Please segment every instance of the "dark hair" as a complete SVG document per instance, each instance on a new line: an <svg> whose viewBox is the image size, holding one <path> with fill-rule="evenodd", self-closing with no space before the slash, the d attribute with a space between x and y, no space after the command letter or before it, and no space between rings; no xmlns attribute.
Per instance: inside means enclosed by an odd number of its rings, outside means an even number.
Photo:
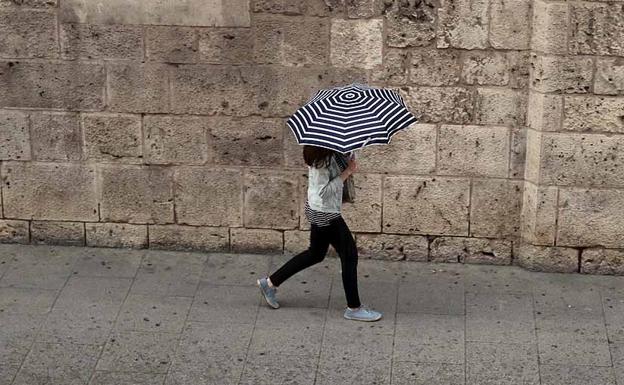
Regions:
<svg viewBox="0 0 624 385"><path fill-rule="evenodd" d="M321 147L308 145L303 145L303 154L304 162L309 166L318 168L327 167L329 166L331 157L334 153L333 150Z"/></svg>

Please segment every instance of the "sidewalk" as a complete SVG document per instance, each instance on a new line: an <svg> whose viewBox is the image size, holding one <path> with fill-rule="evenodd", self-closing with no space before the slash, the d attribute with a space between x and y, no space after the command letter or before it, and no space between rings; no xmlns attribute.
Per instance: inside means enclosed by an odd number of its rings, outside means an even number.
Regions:
<svg viewBox="0 0 624 385"><path fill-rule="evenodd" d="M360 300L385 314L382 320L370 324L342 319L345 304L338 259L329 257L317 265L292 277L277 290L281 308L274 311L264 303L255 284L256 278L274 269L290 257L68 247L0 245L0 385L79 384L103 385L304 384L421 384L425 385L470 384L624 385L624 277L533 273L514 266L488 266L359 260Z"/></svg>

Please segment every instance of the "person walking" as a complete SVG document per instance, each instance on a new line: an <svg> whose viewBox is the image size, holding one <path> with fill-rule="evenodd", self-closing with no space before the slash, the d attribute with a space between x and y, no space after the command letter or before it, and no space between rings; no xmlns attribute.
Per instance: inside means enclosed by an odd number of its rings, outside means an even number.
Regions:
<svg viewBox="0 0 624 385"><path fill-rule="evenodd" d="M303 157L308 169L308 182L307 199L305 205L305 215L311 226L309 248L296 255L271 274L257 280L262 296L271 308L280 308L276 297L277 289L285 280L308 267L323 261L331 244L340 256L342 280L347 302L347 306L344 312L344 318L359 321L376 321L382 318L381 313L360 302L357 281L358 252L354 239L348 226L341 215L343 197L344 181L358 169L354 155L347 156L327 148L310 145L303 145Z"/></svg>

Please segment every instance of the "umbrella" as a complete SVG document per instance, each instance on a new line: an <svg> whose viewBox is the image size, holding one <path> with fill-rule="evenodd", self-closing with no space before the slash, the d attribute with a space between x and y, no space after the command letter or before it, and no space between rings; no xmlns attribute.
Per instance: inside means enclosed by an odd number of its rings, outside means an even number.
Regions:
<svg viewBox="0 0 624 385"><path fill-rule="evenodd" d="M354 83L349 85L320 90L304 105L297 110L287 121L299 145L311 145L327 148L344 154L369 145L381 145L390 143L392 136L400 130L405 128L419 120L408 110L400 94L396 90L372 87L362 84Z"/></svg>

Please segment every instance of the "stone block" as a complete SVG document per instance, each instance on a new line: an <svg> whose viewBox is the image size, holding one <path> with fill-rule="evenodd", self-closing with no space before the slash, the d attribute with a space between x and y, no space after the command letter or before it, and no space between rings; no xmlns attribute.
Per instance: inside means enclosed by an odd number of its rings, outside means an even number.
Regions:
<svg viewBox="0 0 624 385"><path fill-rule="evenodd" d="M353 20L347 20L333 19L331 26L331 33L330 56L332 65L338 67L359 67L369 69L382 64L383 40L383 21L379 19Z"/></svg>
<svg viewBox="0 0 624 385"><path fill-rule="evenodd" d="M442 48L455 47L453 48L476 49L488 48L488 16L489 0L441 0L438 12L437 37L437 47Z"/></svg>
<svg viewBox="0 0 624 385"><path fill-rule="evenodd" d="M30 242L29 223L28 221L0 219L0 243L12 243L27 244Z"/></svg>
<svg viewBox="0 0 624 385"><path fill-rule="evenodd" d="M303 146L299 145L291 129L285 124L283 124L284 155L284 165L288 168L303 169L307 170L307 166L304 161L303 156Z"/></svg>
<svg viewBox="0 0 624 385"><path fill-rule="evenodd" d="M236 228L231 228L231 251L237 253L258 253L262 254L267 253L283 253L283 234L281 231L266 229Z"/></svg>
<svg viewBox="0 0 624 385"><path fill-rule="evenodd" d="M501 126L458 126L444 125L439 128L438 143L438 174L502 177L507 177L509 153L509 129Z"/></svg>
<svg viewBox="0 0 624 385"><path fill-rule="evenodd" d="M141 117L136 115L95 114L85 114L82 123L84 134L85 155L89 159L95 161L99 161L129 163L141 163L143 160L141 124Z"/></svg>
<svg viewBox="0 0 624 385"><path fill-rule="evenodd" d="M560 95L545 94L534 92L529 92L528 100L527 125L532 128L539 131L559 131L562 125L563 107L563 97Z"/></svg>
<svg viewBox="0 0 624 385"><path fill-rule="evenodd" d="M205 227L174 225L149 225L149 245L150 249L158 249L188 251L223 252L229 250L229 230L225 227Z"/></svg>
<svg viewBox="0 0 624 385"><path fill-rule="evenodd" d="M108 84L107 88L108 96L109 109L117 112L160 113L169 111L169 98L168 69L167 65L161 64L153 64L121 63L108 63Z"/></svg>
<svg viewBox="0 0 624 385"><path fill-rule="evenodd" d="M531 129L527 129L526 141L525 172L524 176L525 180L538 184L540 179L539 172L540 174L540 165L542 153L542 139L543 135L541 131L536 131Z"/></svg>
<svg viewBox="0 0 624 385"><path fill-rule="evenodd" d="M200 61L209 63L222 64L250 64L253 60L253 55L249 55L253 50L253 36L252 31L248 28L219 28L217 29L208 29L199 31L199 51Z"/></svg>
<svg viewBox="0 0 624 385"><path fill-rule="evenodd" d="M59 30L62 56L66 59L128 59L139 60L143 58L143 31L140 26L120 25L101 25L79 24L61 24Z"/></svg>
<svg viewBox="0 0 624 385"><path fill-rule="evenodd" d="M461 80L467 84L474 85L494 85L503 86L509 84L509 65L507 57L504 53L493 51L466 51L462 56L462 67Z"/></svg>
<svg viewBox="0 0 624 385"><path fill-rule="evenodd" d="M523 89L523 92L528 87L530 75L530 51L507 51L507 58L509 65L510 80L508 86L515 89Z"/></svg>
<svg viewBox="0 0 624 385"><path fill-rule="evenodd" d="M409 59L408 58L408 52L409 51L395 48L386 48L383 57L382 64L374 67L371 71L371 81L381 82L385 84L392 84L401 85L407 82L408 76Z"/></svg>
<svg viewBox="0 0 624 385"><path fill-rule="evenodd" d="M523 181L490 179L474 179L472 188L470 220L470 236L479 237L502 238L511 238L520 235L520 216L523 199Z"/></svg>
<svg viewBox="0 0 624 385"><path fill-rule="evenodd" d="M273 63L288 66L317 65L324 65L328 63L329 40L329 21L324 18L307 18L295 16L287 19L270 15L259 15L254 18L251 34L253 38L253 58L256 63ZM356 51L349 53L355 55Z"/></svg>
<svg viewBox="0 0 624 385"><path fill-rule="evenodd" d="M526 154L527 146L527 129L524 127L513 127L511 130L511 140L509 174L509 178L518 179L523 179L525 171Z"/></svg>
<svg viewBox="0 0 624 385"><path fill-rule="evenodd" d="M0 0L0 7L10 7L45 8L53 8L57 7L58 0L20 0L18 3L14 0Z"/></svg>
<svg viewBox="0 0 624 385"><path fill-rule="evenodd" d="M353 175L354 181L356 198L354 203L344 203L342 206L342 215L352 232L381 232L381 215L382 209L381 205L382 195L382 179L381 175L375 174L369 174L357 173Z"/></svg>
<svg viewBox="0 0 624 385"><path fill-rule="evenodd" d="M56 28L56 19L55 12L47 10L30 10L15 8L0 8L0 57L5 58L57 58L59 55Z"/></svg>
<svg viewBox="0 0 624 385"><path fill-rule="evenodd" d="M243 189L242 175L241 170L221 168L188 167L175 169L175 198L177 223L182 224L216 226L242 226Z"/></svg>
<svg viewBox="0 0 624 385"><path fill-rule="evenodd" d="M452 50L440 50L433 48L420 48L412 51L411 64L409 71L409 81L414 84L430 86L439 86L454 85L458 83L460 75L460 56L459 52Z"/></svg>
<svg viewBox="0 0 624 385"><path fill-rule="evenodd" d="M149 223L170 223L174 221L173 189L172 170L154 166L133 166L103 165L98 168L98 175L100 190L100 213L102 221L136 223L140 224Z"/></svg>
<svg viewBox="0 0 624 385"><path fill-rule="evenodd" d="M602 55L624 56L624 12L622 12L622 5L615 3L595 3L582 2L578 3L570 4L570 14L569 53L573 54Z"/></svg>
<svg viewBox="0 0 624 385"><path fill-rule="evenodd" d="M90 165L74 163L2 162L1 171L3 182L2 188L4 211L4 216L12 218L69 221L98 221L98 208L96 196L95 169Z"/></svg>
<svg viewBox="0 0 624 385"><path fill-rule="evenodd" d="M344 0L251 0L251 8L253 12L262 13L269 13L293 15L301 15L322 16L337 15L345 12Z"/></svg>
<svg viewBox="0 0 624 385"><path fill-rule="evenodd" d="M533 55L532 59L531 88L540 92L586 93L590 92L593 75L593 59L588 57L560 56L541 56Z"/></svg>
<svg viewBox="0 0 624 385"><path fill-rule="evenodd" d="M432 124L415 124L395 134L388 145L367 147L361 151L358 161L358 169L364 172L394 173L403 174L426 174L435 172L436 153L435 149L436 135L436 126Z"/></svg>
<svg viewBox="0 0 624 385"><path fill-rule="evenodd" d="M5 61L0 63L0 107L16 107L50 109L81 110L100 110L104 108L104 89L106 76L103 66L98 64L71 62L18 62Z"/></svg>
<svg viewBox="0 0 624 385"><path fill-rule="evenodd" d="M36 244L60 245L73 246L85 246L85 224L81 222L38 221L32 221L30 229L31 233L31 243Z"/></svg>
<svg viewBox="0 0 624 385"><path fill-rule="evenodd" d="M298 182L297 173L288 171L268 170L250 170L245 173L244 189L245 193L245 227L269 228L278 229L295 229L299 223L299 217Z"/></svg>
<svg viewBox="0 0 624 385"><path fill-rule="evenodd" d="M499 265L507 265L511 263L511 254L512 246L511 241L503 240L480 238L448 237L436 237L431 243L429 260L433 262L452 262L482 264Z"/></svg>
<svg viewBox="0 0 624 385"><path fill-rule="evenodd" d="M162 26L151 26L145 28L145 50L146 58L151 61L170 63L193 63L200 60L198 31L190 27Z"/></svg>
<svg viewBox="0 0 624 385"><path fill-rule="evenodd" d="M145 115L143 122L144 126L143 130L145 151L145 161L152 164L203 164L213 159L212 141L208 134L210 121L204 117L182 116L152 115Z"/></svg>
<svg viewBox="0 0 624 385"><path fill-rule="evenodd" d="M529 48L529 42L531 34L531 16L532 0L492 0L490 7L489 40L491 46L496 49L514 49L523 50Z"/></svg>
<svg viewBox="0 0 624 385"><path fill-rule="evenodd" d="M466 88L458 87L405 87L403 94L406 103L410 109L416 114L422 114L420 118L420 123L438 123L438 122L463 124L472 122L474 115L474 96L472 91Z"/></svg>
<svg viewBox="0 0 624 385"><path fill-rule="evenodd" d="M123 24L128 25L135 24L197 26L210 27L214 26L221 27L248 27L250 23L249 0L214 0L207 4L205 0L184 0L173 2L169 2L158 0L146 0L139 2L132 0L109 0L104 8L98 0L67 0L60 3L60 19L67 22L102 24Z"/></svg>
<svg viewBox="0 0 624 385"><path fill-rule="evenodd" d="M387 176L384 180L382 224L383 222L383 232L401 234L430 234L453 235L467 235L468 231L469 197L470 181L466 179L435 177L431 178L400 176Z"/></svg>
<svg viewBox="0 0 624 385"><path fill-rule="evenodd" d="M575 248L539 246L523 243L517 247L517 251L514 255L514 263L527 269L535 271L548 272L569 273L578 271L579 252Z"/></svg>
<svg viewBox="0 0 624 385"><path fill-rule="evenodd" d="M416 235L369 234L356 234L359 255L368 259L377 259L395 261L401 260L418 261L427 261L428 257L428 242L427 237Z"/></svg>
<svg viewBox="0 0 624 385"><path fill-rule="evenodd" d="M531 42L531 49L548 54L567 54L567 36L569 15L568 11L569 5L566 3L550 3L538 0L534 2L533 19L533 30Z"/></svg>
<svg viewBox="0 0 624 385"><path fill-rule="evenodd" d="M596 58L596 73L594 79L594 94L620 95L624 94L624 58Z"/></svg>
<svg viewBox="0 0 624 385"><path fill-rule="evenodd" d="M581 96L566 96L565 101L563 128L566 130L585 132L595 132L624 133L624 102L623 98L609 97L589 96L585 97Z"/></svg>
<svg viewBox="0 0 624 385"><path fill-rule="evenodd" d="M31 130L32 134L31 143L34 159L46 161L75 161L83 159L82 136L78 113L33 112L30 116L31 122Z"/></svg>
<svg viewBox="0 0 624 385"><path fill-rule="evenodd" d="M556 228L558 188L552 187L538 186L529 182L525 182L524 187L523 200L519 219L520 221L520 232L523 239L532 244L539 245L554 245Z"/></svg>
<svg viewBox="0 0 624 385"><path fill-rule="evenodd" d="M147 225L136 225L125 223L85 223L86 233L86 245L92 247L134 248L140 249L147 248L148 244L148 232Z"/></svg>
<svg viewBox="0 0 624 385"><path fill-rule="evenodd" d="M29 115L23 112L8 110L0 110L0 160L31 160L30 134L29 127Z"/></svg>
<svg viewBox="0 0 624 385"><path fill-rule="evenodd" d="M345 2L347 16L350 18L369 18L381 15L383 10L384 2L381 0L349 0Z"/></svg>
<svg viewBox="0 0 624 385"><path fill-rule="evenodd" d="M310 244L310 231L294 230L287 230L283 232L284 242L284 253L289 254L295 255L305 250L307 250Z"/></svg>
<svg viewBox="0 0 624 385"><path fill-rule="evenodd" d="M283 147L284 121L280 119L265 119L257 117L239 118L220 117L210 120L210 140L213 145L214 157L214 162L218 164L258 166L262 165L279 167L282 163L283 157ZM297 145L300 151L301 147Z"/></svg>
<svg viewBox="0 0 624 385"><path fill-rule="evenodd" d="M581 250L581 273L592 274L601 274L624 275L624 251L620 250L599 248L589 248Z"/></svg>
<svg viewBox="0 0 624 385"><path fill-rule="evenodd" d="M385 2L386 7L385 11L387 44L391 47L422 47L430 45L436 38L436 21L437 3L430 0L424 1L392 1L391 3Z"/></svg>
<svg viewBox="0 0 624 385"><path fill-rule="evenodd" d="M575 247L601 246L612 248L624 248L624 234L621 230L624 226L624 194L619 190L578 189L566 188L559 191L559 207L557 241L557 245Z"/></svg>
<svg viewBox="0 0 624 385"><path fill-rule="evenodd" d="M504 125L517 127L518 126L524 125L527 111L527 98L525 92L502 88L478 88L476 98L475 115L476 123L488 125Z"/></svg>

